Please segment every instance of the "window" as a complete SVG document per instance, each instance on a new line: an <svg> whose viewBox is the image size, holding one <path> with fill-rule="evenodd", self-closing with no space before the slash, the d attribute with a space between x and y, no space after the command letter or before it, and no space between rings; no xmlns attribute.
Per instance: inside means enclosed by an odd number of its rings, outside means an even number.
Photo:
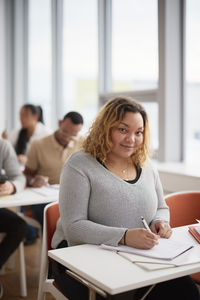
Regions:
<svg viewBox="0 0 200 300"><path fill-rule="evenodd" d="M200 164L200 160L199 156L200 150L200 123L199 119L200 105L200 46L199 42L200 28L200 2L197 0L187 0L186 5L186 69L185 102L185 147L185 158L186 162L196 165L196 164Z"/></svg>
<svg viewBox="0 0 200 300"><path fill-rule="evenodd" d="M116 0L112 2L112 69L112 91L117 93L130 92L130 95L134 97L134 91L140 91L145 93L140 97L149 116L150 127L152 135L152 144L154 149L158 149L158 106L155 92L155 102L145 102L146 94L145 90L156 89L158 86L158 33L157 2L156 0L144 0L140 1L134 0Z"/></svg>
<svg viewBox="0 0 200 300"><path fill-rule="evenodd" d="M37 105L41 105L43 109L44 117L45 124L51 128L51 80L52 74L51 69L52 69L51 46L51 0L29 0L29 30L28 37L29 35L28 50L28 92L29 96L28 102Z"/></svg>
<svg viewBox="0 0 200 300"><path fill-rule="evenodd" d="M86 127L90 125L96 113L98 105L98 84L97 80L98 72L98 39L97 16L97 1L91 0L66 0L62 3L64 4L63 27L63 96L64 100L63 107L63 112L67 112L71 110L75 110L79 112L83 115Z"/></svg>
<svg viewBox="0 0 200 300"><path fill-rule="evenodd" d="M112 83L114 92L123 91L131 91L157 88L158 76L158 48L157 1L155 0L114 0L112 3Z"/></svg>

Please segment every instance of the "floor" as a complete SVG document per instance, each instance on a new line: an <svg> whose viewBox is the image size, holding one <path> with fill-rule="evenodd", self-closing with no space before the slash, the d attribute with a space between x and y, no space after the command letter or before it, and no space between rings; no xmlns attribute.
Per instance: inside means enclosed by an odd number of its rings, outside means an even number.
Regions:
<svg viewBox="0 0 200 300"><path fill-rule="evenodd" d="M16 251L15 260L15 266L13 270L9 270L6 265L5 273L0 276L0 280L3 285L4 293L3 300L20 300L24 299L31 300L37 300L37 295L39 278L40 258L41 240L37 238L37 242L33 245L25 246L26 273L27 279L27 284L28 294L27 298L22 298L20 295L19 269L18 258L18 254ZM46 300L53 300L54 298L50 295L46 296Z"/></svg>

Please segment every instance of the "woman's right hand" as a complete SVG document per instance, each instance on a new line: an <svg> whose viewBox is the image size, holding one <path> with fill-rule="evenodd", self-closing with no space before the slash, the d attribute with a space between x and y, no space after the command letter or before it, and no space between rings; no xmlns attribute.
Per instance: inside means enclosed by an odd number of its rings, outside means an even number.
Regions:
<svg viewBox="0 0 200 300"><path fill-rule="evenodd" d="M150 249L159 243L158 242L159 236L155 234L154 233L142 228L137 228L135 229L129 229L126 233L126 245L132 247L140 249Z"/></svg>

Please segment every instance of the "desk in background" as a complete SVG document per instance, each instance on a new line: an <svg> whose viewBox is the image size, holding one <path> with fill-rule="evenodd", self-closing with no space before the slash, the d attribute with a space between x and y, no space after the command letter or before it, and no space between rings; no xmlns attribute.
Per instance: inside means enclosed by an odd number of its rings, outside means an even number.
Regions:
<svg viewBox="0 0 200 300"><path fill-rule="evenodd" d="M26 189L20 193L19 193L12 195L1 197L0 198L0 208L4 208L15 207L30 205L48 203L53 202L58 200L58 194L56 197L54 191L53 196L45 196L41 195L38 193L34 192L31 188L28 188ZM20 262L20 280L21 296L25 297L27 294L26 276L25 265L24 252L23 243L21 243L19 247L20 247L20 254L19 258Z"/></svg>
<svg viewBox="0 0 200 300"><path fill-rule="evenodd" d="M0 208L4 208L13 207L30 205L46 203L53 202L58 200L58 196L55 196L55 194L52 196L46 196L40 195L40 194L35 192L30 188L26 188L25 190L20 193L15 193L17 194L1 197L0 198Z"/></svg>

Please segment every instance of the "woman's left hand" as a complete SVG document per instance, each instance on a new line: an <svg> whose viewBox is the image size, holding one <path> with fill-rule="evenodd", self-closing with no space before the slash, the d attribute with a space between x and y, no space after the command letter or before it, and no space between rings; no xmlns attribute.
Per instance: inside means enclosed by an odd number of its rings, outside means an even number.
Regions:
<svg viewBox="0 0 200 300"><path fill-rule="evenodd" d="M169 224L162 221L157 221L151 225L150 228L152 232L158 235L162 238L169 238L171 236L172 232L172 230Z"/></svg>

